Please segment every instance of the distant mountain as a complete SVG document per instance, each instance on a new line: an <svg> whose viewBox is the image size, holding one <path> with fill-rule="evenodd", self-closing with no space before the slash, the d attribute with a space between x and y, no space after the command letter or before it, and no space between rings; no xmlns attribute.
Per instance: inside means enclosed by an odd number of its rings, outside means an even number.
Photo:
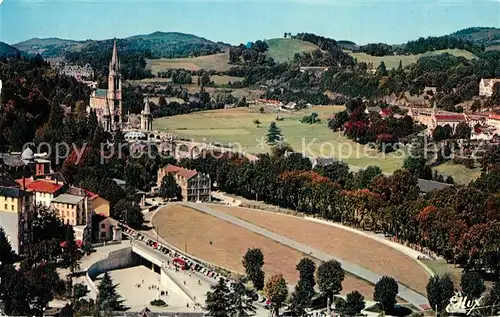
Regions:
<svg viewBox="0 0 500 317"><path fill-rule="evenodd" d="M59 57L63 55L67 51L74 51L79 49L87 43L92 41L78 41L55 38L35 38L15 44L13 46L18 49L32 55L39 54L45 57Z"/></svg>
<svg viewBox="0 0 500 317"><path fill-rule="evenodd" d="M188 34L173 32L155 32L150 34L133 36L122 39L118 39L120 48L127 51L140 52L146 52L154 58L167 57L183 57L191 55L195 56L210 54L224 50L227 44L214 42L203 38ZM90 47L94 48L110 42L110 40L94 41L95 40L78 41L55 38L36 38L15 44L13 46L30 54L40 54L44 57L61 57L70 52L78 52L86 49Z"/></svg>
<svg viewBox="0 0 500 317"><path fill-rule="evenodd" d="M18 49L12 46L0 41L0 57L16 56L16 55L20 53Z"/></svg>
<svg viewBox="0 0 500 317"><path fill-rule="evenodd" d="M467 28L450 34L450 36L461 39L466 40L478 45L484 45L485 47L496 46L500 45L500 28L488 27L473 27Z"/></svg>

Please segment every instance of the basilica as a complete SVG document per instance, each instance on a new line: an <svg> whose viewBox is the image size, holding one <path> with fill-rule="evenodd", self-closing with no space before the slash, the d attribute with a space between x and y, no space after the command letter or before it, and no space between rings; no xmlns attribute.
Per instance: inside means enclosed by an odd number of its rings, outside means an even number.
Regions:
<svg viewBox="0 0 500 317"><path fill-rule="evenodd" d="M118 57L116 39L114 42L112 56L109 66L108 83L108 89L93 89L90 98L90 110L95 111L99 122L101 123L105 131L109 132L117 130L122 128L123 124L122 115L123 117L122 100L122 88L120 70L120 65Z"/></svg>
<svg viewBox="0 0 500 317"><path fill-rule="evenodd" d="M111 132L119 130L139 129L145 131L152 131L152 116L149 103L150 103L148 96L144 99L144 108L140 115L140 126L135 126L130 119L130 114L126 123L123 120L122 95L122 86L120 70L120 64L118 56L116 39L114 42L112 56L109 66L108 83L108 89L97 89L95 84L92 88L92 92L90 98L88 111L95 111L98 121L106 132Z"/></svg>

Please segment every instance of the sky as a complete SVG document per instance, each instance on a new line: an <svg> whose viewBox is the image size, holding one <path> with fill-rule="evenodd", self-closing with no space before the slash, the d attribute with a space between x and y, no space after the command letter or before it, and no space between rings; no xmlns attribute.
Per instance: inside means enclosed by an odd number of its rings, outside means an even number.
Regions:
<svg viewBox="0 0 500 317"><path fill-rule="evenodd" d="M281 0L271 1L245 0L224 0L212 1L190 0L14 0L0 0L0 41L13 44L35 37L54 37L78 40L120 38L157 31L189 33L215 41L237 44L255 40L282 37L284 32L310 32L340 40L350 40L360 44L379 42L397 44L422 37L444 35L470 26L487 26L500 27L500 0L362 0Z"/></svg>

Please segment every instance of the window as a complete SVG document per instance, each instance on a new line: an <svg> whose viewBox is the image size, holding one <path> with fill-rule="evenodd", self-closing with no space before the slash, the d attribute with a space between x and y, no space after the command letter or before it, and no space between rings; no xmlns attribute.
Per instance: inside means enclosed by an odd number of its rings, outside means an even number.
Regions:
<svg viewBox="0 0 500 317"><path fill-rule="evenodd" d="M101 228L104 229L105 228L105 224L103 224L105 223L101 224Z"/></svg>
<svg viewBox="0 0 500 317"><path fill-rule="evenodd" d="M9 205L5 204L4 209L7 210L8 210L8 206Z"/></svg>

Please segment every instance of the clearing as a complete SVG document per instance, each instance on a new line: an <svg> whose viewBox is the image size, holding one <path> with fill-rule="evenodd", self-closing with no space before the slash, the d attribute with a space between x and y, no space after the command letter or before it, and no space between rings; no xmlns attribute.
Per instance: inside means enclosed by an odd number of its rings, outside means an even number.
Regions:
<svg viewBox="0 0 500 317"><path fill-rule="evenodd" d="M469 169L460 164L454 164L451 162L446 162L446 163L433 167L433 171L434 170L446 177L447 176L452 176L457 184L468 185L472 181L478 178L481 174L481 168L477 167L473 169Z"/></svg>
<svg viewBox="0 0 500 317"><path fill-rule="evenodd" d="M241 261L248 248L260 248L264 255L265 264L263 268L267 277L281 272L290 285L295 285L298 280L298 273L294 267L305 255L295 250L257 234L246 230L240 227L184 206L173 204L162 208L153 218L153 224L160 236L167 241L178 248L183 249L187 246L188 253L217 265L237 272L244 273L244 268ZM347 293L353 290L358 290L367 298L372 298L373 285L347 274L343 284L343 293Z"/></svg>
<svg viewBox="0 0 500 317"><path fill-rule="evenodd" d="M276 38L264 41L268 44L269 48L265 55L273 58L275 62L280 63L286 62L292 60L295 54L298 53L311 52L320 48L312 43L296 39Z"/></svg>
<svg viewBox="0 0 500 317"><path fill-rule="evenodd" d="M397 68L401 60L403 67L417 62L420 57L425 56L429 56L438 55L446 53L459 57L464 57L468 59L471 59L475 57L475 55L467 51L458 49L447 49L445 50L440 50L427 52L422 54L410 55L401 55L377 56L373 56L363 53L346 52L350 55L357 59L358 62L372 63L373 67L377 67L383 60L385 64L387 69Z"/></svg>
<svg viewBox="0 0 500 317"><path fill-rule="evenodd" d="M305 220L297 217L245 208L223 206L212 204L211 208L231 215L301 243L338 257L344 260L363 267L380 275L394 276L399 282L422 294L426 294L426 285L430 274L419 264L414 260L400 252L367 237L338 228Z"/></svg>
<svg viewBox="0 0 500 317"><path fill-rule="evenodd" d="M228 53L220 53L216 54L196 57L183 58L169 59L164 58L160 59L148 59L146 68L151 70L154 75L161 71L168 69L179 69L198 70L202 69L207 70L215 70L224 71L229 69L232 65L228 64L229 58Z"/></svg>
<svg viewBox="0 0 500 317"><path fill-rule="evenodd" d="M372 165L377 165L385 172L392 172L402 167L405 152L399 151L388 154L381 153L377 150L356 143L346 138L339 132L333 133L327 126L327 120L332 114L343 110L344 106L317 106L295 112L277 112L276 108L264 106L266 110L262 115L259 111L261 104L246 108L238 108L204 111L170 117L157 118L153 122L153 129L166 131L183 138L210 143L218 142L225 145L230 145L237 150L252 153L262 153L269 152L270 148L265 142L269 124L279 115L284 120L275 122L281 130L286 142L290 144L295 151L302 152L309 156L336 157L352 165L353 169L366 167ZM299 123L300 118L313 112L317 112L322 123L310 124ZM261 122L260 126L254 125L254 119Z"/></svg>

